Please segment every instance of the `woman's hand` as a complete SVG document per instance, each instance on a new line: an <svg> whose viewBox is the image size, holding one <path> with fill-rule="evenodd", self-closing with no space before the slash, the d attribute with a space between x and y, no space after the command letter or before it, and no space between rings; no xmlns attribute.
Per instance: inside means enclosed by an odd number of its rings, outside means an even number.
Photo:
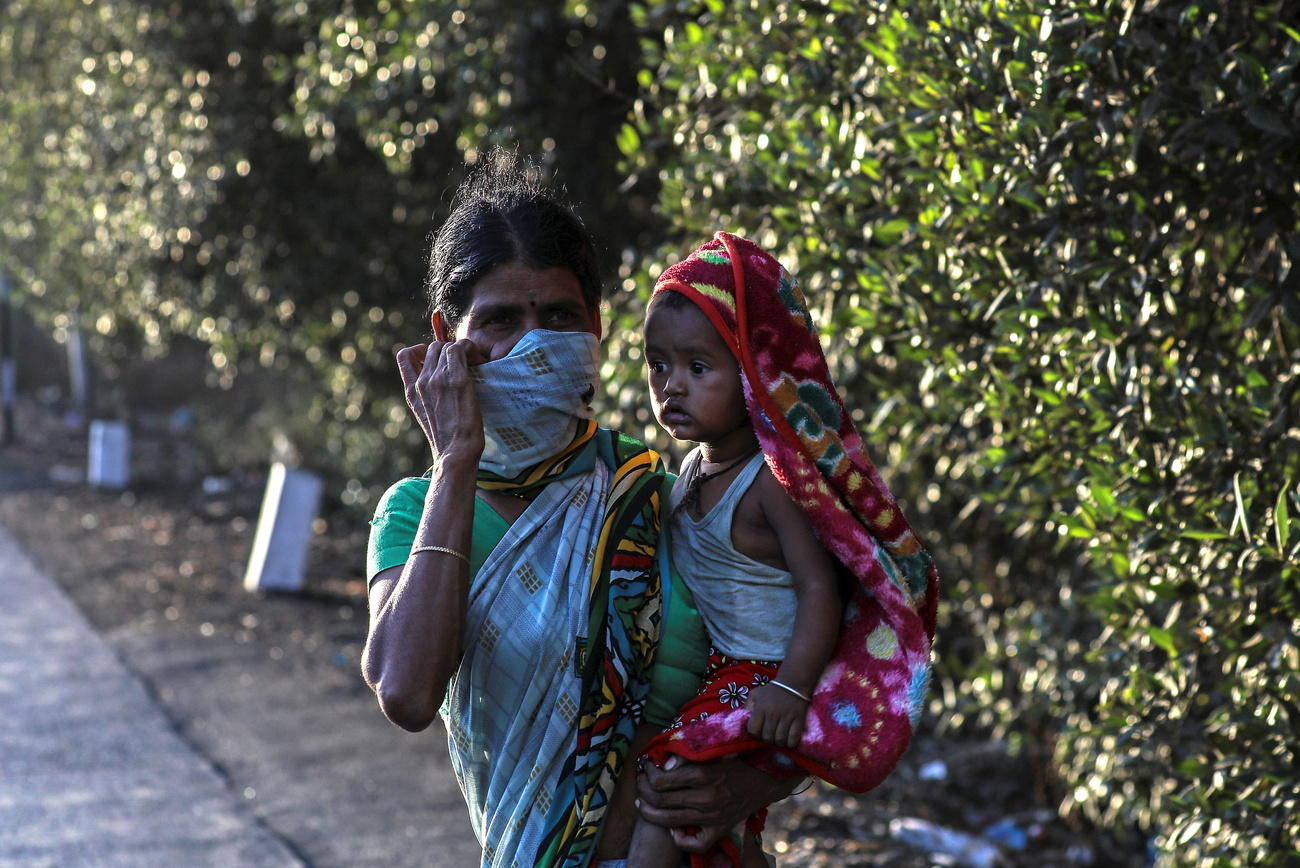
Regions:
<svg viewBox="0 0 1300 868"><path fill-rule="evenodd" d="M395 356L403 383L407 403L429 442L435 460L463 459L476 465L484 448L483 426L475 389L468 369L484 361L477 346L469 340L435 341L403 348Z"/></svg>
<svg viewBox="0 0 1300 868"><path fill-rule="evenodd" d="M798 784L800 779L777 779L737 759L724 759L704 764L688 763L673 756L662 770L648 762L637 780L638 805L642 817L647 821L670 829L679 848L688 852L704 852L741 822L764 807L789 795ZM687 833L683 827L699 827Z"/></svg>

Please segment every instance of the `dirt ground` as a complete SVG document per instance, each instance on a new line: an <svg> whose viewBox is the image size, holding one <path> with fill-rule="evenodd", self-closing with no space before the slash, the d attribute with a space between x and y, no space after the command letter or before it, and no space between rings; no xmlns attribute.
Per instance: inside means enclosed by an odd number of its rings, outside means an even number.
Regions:
<svg viewBox="0 0 1300 868"><path fill-rule="evenodd" d="M357 673L366 624L363 570L366 524L345 516L317 520L305 592L298 594L250 594L241 587L264 480L255 475L179 479L172 469L186 463L165 423L133 425L133 482L126 492L110 492L88 487L84 481L86 442L83 429L55 410L28 402L18 406L18 443L0 447L0 524L16 537L42 569L58 582L102 633L120 635L146 631L198 644L213 636L269 647L269 654L249 656L242 677L259 679L259 666L283 671L283 658L292 658L307 682L333 685L348 680L350 689L332 691L339 703L369 703ZM1146 863L1138 841L1123 842L1059 815L1043 776L998 743L941 739L921 733L893 777L876 791L861 797L818 786L773 810L766 839L783 866L905 866L954 865L1055 866L1139 866ZM909 845L906 830L921 820L976 837L964 853L928 852L945 847ZM167 709L168 692L157 693ZM243 786L235 770L231 785Z"/></svg>

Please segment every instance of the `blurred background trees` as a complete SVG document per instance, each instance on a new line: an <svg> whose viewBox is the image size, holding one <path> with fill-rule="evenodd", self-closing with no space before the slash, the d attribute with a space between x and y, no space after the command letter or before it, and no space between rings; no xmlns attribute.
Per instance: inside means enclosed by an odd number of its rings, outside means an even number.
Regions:
<svg viewBox="0 0 1300 868"><path fill-rule="evenodd" d="M390 364L394 348L424 337L423 247L466 163L497 144L533 154L563 182L603 244L610 290L606 419L668 447L651 423L641 381L639 319L656 274L720 227L752 237L784 259L808 292L845 400L941 561L947 582L933 722L948 730L997 733L1044 759L1053 800L1094 820L1151 834L1169 864L1283 864L1297 856L1295 729L1300 726L1300 536L1289 520L1300 508L1300 271L1299 14L1286 3L970 0L681 3L248 0L9 0L0 30L0 264L16 279L23 308L61 335L76 321L93 337L103 401L128 414L149 397L119 386L123 367L201 346L207 363L173 398L191 405L227 466L263 462L276 439L331 476L338 501L364 512L378 489L424 460Z"/></svg>

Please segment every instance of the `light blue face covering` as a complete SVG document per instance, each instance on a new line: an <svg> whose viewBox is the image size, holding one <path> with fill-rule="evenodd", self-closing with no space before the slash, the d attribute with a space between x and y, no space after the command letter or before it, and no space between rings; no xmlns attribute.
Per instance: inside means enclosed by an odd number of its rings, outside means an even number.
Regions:
<svg viewBox="0 0 1300 868"><path fill-rule="evenodd" d="M507 356L469 369L475 384L484 425L486 446L479 463L480 469L513 478L527 468L561 451L575 437L580 421L593 418L590 402L596 384L600 351L598 339L588 332L565 332L536 329L525 334Z"/></svg>

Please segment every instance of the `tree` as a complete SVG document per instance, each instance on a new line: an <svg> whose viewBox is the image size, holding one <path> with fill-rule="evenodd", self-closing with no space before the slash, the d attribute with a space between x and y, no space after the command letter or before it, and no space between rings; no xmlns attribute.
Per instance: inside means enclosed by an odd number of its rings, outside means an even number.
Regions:
<svg viewBox="0 0 1300 868"><path fill-rule="evenodd" d="M238 375L271 369L275 379L247 414L219 414L205 420L227 461L263 460L276 431L343 486L343 501L365 503L379 481L417 468L425 448L407 418L392 362L393 350L428 336L421 286L426 232L440 219L467 160L490 146L516 143L525 154L541 154L545 171L560 170L588 219L603 224L611 270L641 230L636 220L605 220L607 209L626 205L617 191L614 136L627 107L637 55L622 3L570 9L560 2L533 5L523 17L509 3L408 2L247 2L154 0L16 1L0 27L0 117L17 133L0 146L0 237L30 306L56 324L73 308L96 327L99 353L110 363L133 356L139 347L159 356L179 337L202 341L211 360L210 386L229 389Z"/></svg>
<svg viewBox="0 0 1300 868"><path fill-rule="evenodd" d="M1300 435L1294 409L1300 362L1296 219L1299 148L1294 15L1278 4L1096 2L1065 4L923 0L906 4L759 1L638 6L648 38L629 169L659 175L661 215L677 232L654 269L721 227L746 234L778 253L803 281L824 330L838 379L869 439L946 563L948 619L937 647L948 677L936 706L950 726L987 726L1056 750L1065 804L1111 825L1134 823L1157 834L1168 859L1179 864L1283 864L1297 837L1291 732L1297 725L1297 543L1288 518L1300 504Z"/></svg>

